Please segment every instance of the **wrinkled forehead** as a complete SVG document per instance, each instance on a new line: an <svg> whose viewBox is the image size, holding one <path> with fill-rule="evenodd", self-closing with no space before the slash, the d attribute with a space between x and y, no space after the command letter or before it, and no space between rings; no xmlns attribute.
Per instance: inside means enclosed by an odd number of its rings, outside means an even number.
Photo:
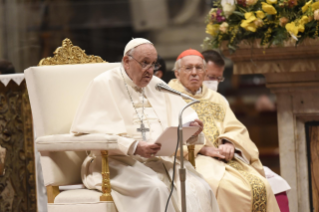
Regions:
<svg viewBox="0 0 319 212"><path fill-rule="evenodd" d="M181 59L181 63L182 67L184 64L184 66L189 65L203 65L203 59L201 57L194 55L188 55L190 56L186 56Z"/></svg>

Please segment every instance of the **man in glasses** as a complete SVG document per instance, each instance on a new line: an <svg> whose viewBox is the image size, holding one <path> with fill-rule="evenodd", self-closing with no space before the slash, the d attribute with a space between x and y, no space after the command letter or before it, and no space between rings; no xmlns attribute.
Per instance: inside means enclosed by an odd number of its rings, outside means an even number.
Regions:
<svg viewBox="0 0 319 212"><path fill-rule="evenodd" d="M208 88L217 92L219 83L224 81L223 72L224 74L225 64L224 60L219 53L213 50L207 50L201 53L204 57L206 62L206 75L204 79L203 84Z"/></svg>
<svg viewBox="0 0 319 212"><path fill-rule="evenodd" d="M173 157L169 156L155 156L162 146L154 142L166 128L177 124L179 111L186 105L183 99L178 96L156 90L155 85L164 82L158 78L153 76L153 72L159 68L157 62L157 51L151 42L145 39L139 38L130 41L125 48L121 66L108 71L96 77L87 89L73 122L71 131L76 134L96 132L100 133L111 134L117 139L118 147L118 152L110 152L109 160L112 195L118 211L164 212L170 192L171 179L175 181L172 198L167 207L167 212L176 212L181 211L179 198L180 190L178 172L172 179ZM213 193L208 184L196 172L190 163L186 162L187 176L186 188L187 204L187 211L192 212L218 212L218 206ZM82 175L83 183L87 188L101 190L102 177L101 172L101 156L99 151L92 151L83 164ZM196 142L202 138L202 122L196 119L190 125L199 126L199 130L193 135L191 141ZM184 115L190 115L196 113L190 108ZM175 168L179 167L179 161Z"/></svg>
<svg viewBox="0 0 319 212"><path fill-rule="evenodd" d="M204 124L204 132L206 140L205 145L195 147L196 161L196 170L204 177L211 187L216 195L219 206L221 212L245 211L260 212L280 212L274 195L269 184L265 178L263 167L259 159L258 149L250 139L246 128L238 121L230 108L222 96L212 89L210 89L203 83L206 78L213 79L221 82L223 66L219 65L220 71L216 72L207 72L205 58L201 53L193 49L189 49L181 53L178 57L174 67L174 71L177 79L171 80L169 84L172 88L199 100L201 102L192 106L197 113L200 119Z"/></svg>

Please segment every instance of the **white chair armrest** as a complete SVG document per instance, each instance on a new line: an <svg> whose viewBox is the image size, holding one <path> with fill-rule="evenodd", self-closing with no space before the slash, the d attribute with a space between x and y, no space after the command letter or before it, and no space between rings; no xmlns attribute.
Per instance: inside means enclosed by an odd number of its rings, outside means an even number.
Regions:
<svg viewBox="0 0 319 212"><path fill-rule="evenodd" d="M48 152L57 151L74 151L97 150L114 150L118 149L118 145L116 136L95 133L93 134L88 134L76 136L72 134L61 134L45 136L38 137L35 142L37 147L38 151L50 151Z"/></svg>

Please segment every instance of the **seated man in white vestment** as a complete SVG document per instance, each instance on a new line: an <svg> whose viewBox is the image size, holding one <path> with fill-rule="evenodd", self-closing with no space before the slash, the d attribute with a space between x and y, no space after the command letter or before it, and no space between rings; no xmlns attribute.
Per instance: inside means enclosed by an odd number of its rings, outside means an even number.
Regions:
<svg viewBox="0 0 319 212"><path fill-rule="evenodd" d="M205 126L203 131L206 139L205 145L195 147L196 159L196 170L202 174L213 190L216 196L219 206L221 212L280 212L273 192L266 179L262 165L259 159L258 149L250 139L247 130L236 118L229 106L221 95L214 91L206 87L203 83L206 74L205 59L201 53L193 49L189 49L181 53L177 59L174 68L176 79L171 80L169 84L172 88L199 100L201 102L192 106L195 110Z"/></svg>
<svg viewBox="0 0 319 212"><path fill-rule="evenodd" d="M121 212L137 211L146 212L164 212L166 203L169 196L171 181L174 180L175 184L171 200L168 205L168 212L175 212L180 211L180 189L178 172L172 180L173 157L169 156L155 157L161 146L154 143L165 128L172 126L177 126L179 110L186 105L183 99L174 95L156 90L154 85L164 82L153 75L153 70L159 67L156 63L157 57L157 51L151 42L145 39L139 38L130 41L125 48L121 66L105 72L94 79L89 86L76 113L71 129L74 134L93 133L103 133L116 135L119 148L117 152L110 152L109 160L112 195L117 209ZM219 211L215 197L210 187L205 181L194 169L190 163L186 161L186 195L188 212L201 212ZM92 151L83 164L82 171L82 179L84 184L87 188L101 190L101 159L100 152ZM195 120L190 125L201 127L190 140L204 139L201 133L203 125L201 121ZM185 116L196 112L190 108L185 111ZM176 169L179 165L177 159Z"/></svg>

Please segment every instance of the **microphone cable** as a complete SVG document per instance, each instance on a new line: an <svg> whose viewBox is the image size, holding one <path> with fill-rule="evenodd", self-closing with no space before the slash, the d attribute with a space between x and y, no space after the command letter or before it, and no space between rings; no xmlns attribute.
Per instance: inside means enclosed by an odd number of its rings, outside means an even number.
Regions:
<svg viewBox="0 0 319 212"><path fill-rule="evenodd" d="M177 135L178 133L177 137L178 141L176 147L175 153L174 155L173 170L172 176L171 189L169 196L167 200L166 206L165 208L165 212L167 212L169 202L171 198L174 188L175 171L176 167L176 159L179 146L179 140L180 142L178 127L177 130Z"/></svg>

